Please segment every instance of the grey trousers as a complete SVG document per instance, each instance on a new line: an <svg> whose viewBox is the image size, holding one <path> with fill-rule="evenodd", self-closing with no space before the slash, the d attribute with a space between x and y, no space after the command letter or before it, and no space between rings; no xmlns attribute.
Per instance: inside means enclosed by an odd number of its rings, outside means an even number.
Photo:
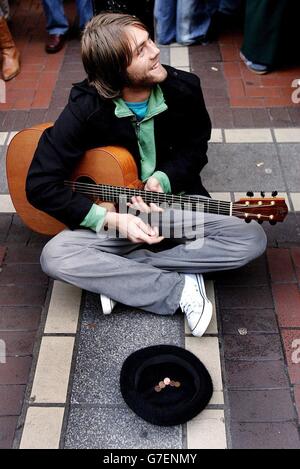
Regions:
<svg viewBox="0 0 300 469"><path fill-rule="evenodd" d="M202 235L191 241L190 234L179 238L165 240L155 245L140 243L136 244L126 239L111 237L110 233L102 232L98 234L88 229L64 230L49 241L45 246L41 255L41 265L44 272L55 279L61 280L92 292L102 293L118 302L158 314L167 315L174 314L178 308L184 284L184 273L202 273L237 268L244 265L262 254L266 247L266 236L261 226L255 222L248 224L235 217L208 214L202 215L202 224L196 226ZM195 222L192 215L184 224L193 230ZM174 219L170 224L177 225Z"/></svg>

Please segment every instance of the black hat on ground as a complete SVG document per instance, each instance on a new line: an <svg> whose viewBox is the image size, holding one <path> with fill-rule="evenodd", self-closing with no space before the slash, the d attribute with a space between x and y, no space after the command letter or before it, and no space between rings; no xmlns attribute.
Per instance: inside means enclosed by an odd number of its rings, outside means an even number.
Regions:
<svg viewBox="0 0 300 469"><path fill-rule="evenodd" d="M180 347L169 345L157 345L138 350L127 357L122 366L120 377L120 386L122 395L126 403L138 416L155 425L166 426L183 424L197 415L206 407L212 395L213 389L211 377L202 362L192 353Z"/></svg>

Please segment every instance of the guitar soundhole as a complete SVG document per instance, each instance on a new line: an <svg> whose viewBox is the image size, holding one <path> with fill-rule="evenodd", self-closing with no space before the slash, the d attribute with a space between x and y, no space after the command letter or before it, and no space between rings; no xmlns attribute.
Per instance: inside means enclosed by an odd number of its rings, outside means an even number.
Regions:
<svg viewBox="0 0 300 469"><path fill-rule="evenodd" d="M81 176L74 181L74 182L79 184L78 185L76 189L76 190L89 198L95 202L97 202L99 198L97 194L97 186L95 181L91 178L87 176Z"/></svg>

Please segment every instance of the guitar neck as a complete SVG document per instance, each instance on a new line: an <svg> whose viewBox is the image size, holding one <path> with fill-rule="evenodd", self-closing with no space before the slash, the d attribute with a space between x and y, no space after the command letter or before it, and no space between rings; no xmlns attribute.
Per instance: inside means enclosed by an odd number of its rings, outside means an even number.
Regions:
<svg viewBox="0 0 300 469"><path fill-rule="evenodd" d="M231 202L216 200L198 196L178 195L168 194L129 188L101 184L99 185L67 181L66 183L72 187L72 190L103 201L113 202L125 204L131 201L132 196L141 196L146 204L154 203L163 207L169 207L207 213L227 215L232 215L233 205Z"/></svg>

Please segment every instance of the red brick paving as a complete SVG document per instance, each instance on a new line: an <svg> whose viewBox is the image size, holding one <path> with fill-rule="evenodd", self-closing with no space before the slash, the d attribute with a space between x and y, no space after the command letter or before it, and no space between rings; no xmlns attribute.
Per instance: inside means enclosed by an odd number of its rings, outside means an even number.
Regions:
<svg viewBox="0 0 300 469"><path fill-rule="evenodd" d="M294 90L292 84L294 80L300 78L300 67L294 67L284 70L275 71L265 75L257 75L249 71L239 55L240 48L242 43L242 34L238 33L234 34L226 34L222 35L219 41L220 50L224 64L224 74L227 82L227 86L231 107L238 107L256 108L275 107L297 107L298 104L293 103L291 97Z"/></svg>
<svg viewBox="0 0 300 469"><path fill-rule="evenodd" d="M231 438L231 448L300 448L300 443L297 425L300 420L300 292L295 269L299 268L299 248L272 248L267 250L267 255L230 274L222 273L215 278L216 294L222 333L220 337L224 360L224 388L229 400L230 416L226 422ZM240 335L241 327L246 331L246 335ZM271 300L269 293L270 287L273 295Z"/></svg>
<svg viewBox="0 0 300 469"><path fill-rule="evenodd" d="M40 1L34 0L30 2L18 1L15 2L12 8L12 32L14 36L16 44L21 54L21 72L18 76L6 83L6 103L0 103L0 111L17 110L42 109L48 109L52 95L65 54L65 48L55 55L50 55L45 52L44 45L46 35L45 28L45 19ZM71 4L67 6L67 12L72 13L73 7Z"/></svg>
<svg viewBox="0 0 300 469"><path fill-rule="evenodd" d="M294 392L295 400L296 405L299 419L299 424L300 422L300 385L296 385L294 388Z"/></svg>
<svg viewBox="0 0 300 469"><path fill-rule="evenodd" d="M9 230L5 239L5 245L0 245L0 334L1 344L5 344L5 353L1 354L0 373L0 448L11 448L12 446L19 415L22 409L22 405L32 363L32 356L49 282L48 278L43 273L40 268L39 259L42 246L42 240L40 240L41 246L30 247L30 240L36 238L20 222L19 217L10 215L11 221Z"/></svg>
<svg viewBox="0 0 300 469"><path fill-rule="evenodd" d="M272 287L276 311L281 334L283 342L283 347L287 364L289 377L292 384L300 384L300 290L299 286L300 276L300 248L294 247L290 249L268 249L268 259L270 275L272 280ZM300 417L300 388L299 386L294 389L296 407Z"/></svg>
<svg viewBox="0 0 300 469"><path fill-rule="evenodd" d="M6 247L4 246L0 246L0 268L2 264L6 253Z"/></svg>
<svg viewBox="0 0 300 469"><path fill-rule="evenodd" d="M232 447L234 449L299 449L299 436L298 429L295 422L262 422L249 422L236 423L234 422L232 426L232 431L235 436Z"/></svg>
<svg viewBox="0 0 300 469"><path fill-rule="evenodd" d="M41 307L33 306L26 307L10 306L0 306L0 331L4 330L7 331L35 331L38 329L41 315Z"/></svg>
<svg viewBox="0 0 300 469"><path fill-rule="evenodd" d="M299 247L297 248L292 248L291 250L291 254L293 261L297 278L299 283L300 283L300 249Z"/></svg>
<svg viewBox="0 0 300 469"><path fill-rule="evenodd" d="M14 435L18 420L18 417L12 416L3 416L5 417L0 416L0 449L7 449L12 447Z"/></svg>
<svg viewBox="0 0 300 469"><path fill-rule="evenodd" d="M291 382L294 384L300 384L300 329L293 329L295 330L287 329L282 329L281 332L284 344L285 354L288 366L288 370Z"/></svg>
<svg viewBox="0 0 300 469"><path fill-rule="evenodd" d="M300 290L297 284L273 284L272 288L274 297L275 305L280 327L289 327L291 328L296 327L300 327Z"/></svg>
<svg viewBox="0 0 300 469"><path fill-rule="evenodd" d="M9 385L7 386L0 386L0 416L10 415L11 416L20 414L25 390L25 385Z"/></svg>
<svg viewBox="0 0 300 469"><path fill-rule="evenodd" d="M267 255L272 282L292 282L296 281L296 278L291 256L289 249L285 249L269 248L267 254Z"/></svg>

